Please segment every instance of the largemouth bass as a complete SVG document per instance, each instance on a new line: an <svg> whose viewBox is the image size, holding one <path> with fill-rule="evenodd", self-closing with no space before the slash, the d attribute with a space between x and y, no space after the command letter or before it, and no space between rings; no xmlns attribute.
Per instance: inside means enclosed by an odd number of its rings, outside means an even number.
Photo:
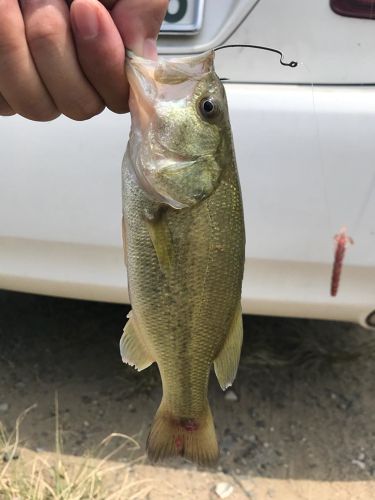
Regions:
<svg viewBox="0 0 375 500"><path fill-rule="evenodd" d="M122 173L123 191L123 227L129 291L132 308L120 342L122 360L141 371L156 361L161 375L163 396L148 438L147 449L150 459L156 460L175 455L181 455L200 464L213 464L219 456L217 440L207 395L210 370L213 366L220 385L224 390L231 385L237 372L243 335L240 299L243 273L245 240L242 201L233 148L231 130L224 87L214 71L214 51L202 55L154 61L128 54L126 68L130 86L130 106L132 125Z"/></svg>

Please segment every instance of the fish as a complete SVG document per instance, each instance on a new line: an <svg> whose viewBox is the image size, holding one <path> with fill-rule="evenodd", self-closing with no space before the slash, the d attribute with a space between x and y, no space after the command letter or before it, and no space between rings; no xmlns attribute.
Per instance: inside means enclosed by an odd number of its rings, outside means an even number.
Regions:
<svg viewBox="0 0 375 500"><path fill-rule="evenodd" d="M219 450L214 423L208 400L208 384L212 366L223 391L233 383L238 367L243 337L241 294L245 253L245 234L242 198L234 151L228 108L224 87L214 69L214 54L212 50L202 54L165 59L148 60L127 51L126 71L130 87L131 130L122 168L123 236L131 310L120 341L121 360L141 371L156 362L160 373L163 395L150 430L146 446L149 459L154 462L179 455L201 465L212 465L218 460Z"/></svg>

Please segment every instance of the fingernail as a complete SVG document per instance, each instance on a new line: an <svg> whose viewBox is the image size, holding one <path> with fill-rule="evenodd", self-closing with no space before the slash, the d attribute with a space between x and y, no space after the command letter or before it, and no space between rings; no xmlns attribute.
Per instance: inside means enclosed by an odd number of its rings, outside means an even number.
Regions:
<svg viewBox="0 0 375 500"><path fill-rule="evenodd" d="M148 38L144 40L143 49L143 56L144 58L153 60L157 60L158 56L157 49L157 45L156 40L151 38Z"/></svg>
<svg viewBox="0 0 375 500"><path fill-rule="evenodd" d="M99 26L97 14L95 8L83 3L77 3L73 11L73 23L78 35L85 40L89 40L94 38L98 36L99 30Z"/></svg>

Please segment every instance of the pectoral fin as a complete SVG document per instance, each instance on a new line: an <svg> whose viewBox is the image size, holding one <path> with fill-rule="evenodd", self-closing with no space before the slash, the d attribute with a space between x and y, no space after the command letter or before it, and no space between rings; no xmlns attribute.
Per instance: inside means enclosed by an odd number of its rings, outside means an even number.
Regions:
<svg viewBox="0 0 375 500"><path fill-rule="evenodd" d="M145 219L145 222L158 259L159 264L162 271L165 275L169 274L172 262L173 249L172 236L165 218L162 213L154 219Z"/></svg>
<svg viewBox="0 0 375 500"><path fill-rule="evenodd" d="M223 390L227 389L233 382L237 372L242 344L243 336L243 329L241 304L239 303L233 318L230 330L228 334L222 349L214 362L214 370L220 385Z"/></svg>
<svg viewBox="0 0 375 500"><path fill-rule="evenodd" d="M135 367L139 372L152 364L154 360L148 351L139 333L138 333L134 317L131 311L128 316L129 319L125 326L123 334L120 341L120 351L123 362Z"/></svg>

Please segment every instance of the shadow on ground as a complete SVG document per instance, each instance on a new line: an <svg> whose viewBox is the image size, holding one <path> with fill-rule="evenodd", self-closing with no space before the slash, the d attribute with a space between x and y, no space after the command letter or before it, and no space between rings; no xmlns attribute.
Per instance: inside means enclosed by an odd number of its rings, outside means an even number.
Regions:
<svg viewBox="0 0 375 500"><path fill-rule="evenodd" d="M374 391L375 369L375 334L354 325L315 321L256 317L245 317L245 342L239 373L233 389L238 400L227 400L212 377L210 397L222 450L219 469L228 472L275 478L334 480L365 480L375 476L375 402ZM57 392L65 452L80 455L112 432L120 432L137 437L143 448L151 420L161 398L159 375L154 366L140 374L123 365L119 356L118 343L128 310L126 306L51 298L0 291L0 420L11 430L18 415L26 408L36 403L38 407L28 414L22 425L21 433L26 445L34 449L54 449L55 421L54 397Z"/></svg>

